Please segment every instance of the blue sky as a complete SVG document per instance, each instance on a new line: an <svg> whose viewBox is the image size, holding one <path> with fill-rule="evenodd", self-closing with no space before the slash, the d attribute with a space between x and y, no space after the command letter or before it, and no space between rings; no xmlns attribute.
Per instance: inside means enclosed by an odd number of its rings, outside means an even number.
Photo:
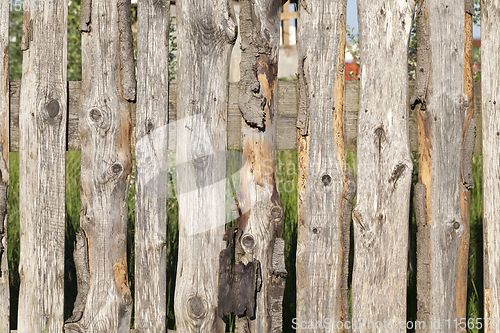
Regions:
<svg viewBox="0 0 500 333"><path fill-rule="evenodd" d="M354 28L354 32L356 36L358 33L357 10L356 5L356 0L348 0L347 5L347 24L350 28ZM480 28L476 26L474 26L473 35L474 39L479 39L480 37Z"/></svg>

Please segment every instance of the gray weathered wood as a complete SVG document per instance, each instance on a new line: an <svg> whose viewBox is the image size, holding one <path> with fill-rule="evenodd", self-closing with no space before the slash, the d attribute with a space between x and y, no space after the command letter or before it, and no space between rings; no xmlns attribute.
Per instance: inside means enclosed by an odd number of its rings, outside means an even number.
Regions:
<svg viewBox="0 0 500 333"><path fill-rule="evenodd" d="M66 0L54 0L51 4L53 8L46 2L42 9L24 11L23 36L24 41L22 87L20 99L19 128L20 137L19 154L20 223L20 261L19 265L20 285L18 319L18 331L23 332L41 332L58 333L62 331L64 317L64 250L65 228L65 172L67 105L67 42L67 11L68 5Z"/></svg>
<svg viewBox="0 0 500 333"><path fill-rule="evenodd" d="M278 110L277 143L278 150L297 150L297 136L296 125L297 107L296 82L280 82L278 94ZM359 81L347 81L345 85L345 151L356 151L357 135L357 123L359 99ZM68 82L69 107L68 124L68 150L80 150L80 136L78 128L78 105L81 92L81 82ZM228 122L228 149L241 149L241 114L238 107L238 83L231 83L229 93ZM10 147L11 151L18 151L19 133L18 124L20 82L15 80L10 83L11 100L10 135L11 140ZM481 83L477 81L474 85L474 104L477 129L477 135L474 147L474 155L482 155L481 128ZM175 121L177 116L177 100L176 84L171 84L169 91L169 121ZM410 145L413 152L418 151L416 114L414 110L410 115ZM169 136L169 146L175 147L175 133ZM135 128L135 120L136 104L132 104L132 121ZM132 148L135 148L135 130L132 134ZM410 83L410 96L413 91L413 83Z"/></svg>
<svg viewBox="0 0 500 333"><path fill-rule="evenodd" d="M500 55L498 51L500 46L500 2L492 0L482 0L481 5L481 15L482 43L481 50L482 66L481 79L484 85L482 92L482 104L483 116L482 120L483 130L482 140L483 144L483 178L484 236L483 240L484 248L484 318L500 318L500 268L498 264L500 260L500 245L497 240L500 239L500 226L498 222L500 218L500 181L500 167L499 162L500 154ZM485 332L495 332L491 324L485 326Z"/></svg>
<svg viewBox="0 0 500 333"><path fill-rule="evenodd" d="M278 87L277 74L280 37L280 0L245 0L240 2L241 53L239 103L239 108L243 116L241 128L243 165L240 174L240 188L238 194L238 204L241 214L236 225L242 232L237 242L241 252L237 253L236 260L246 265L252 262L258 267L257 272L255 319L248 316L236 318L236 333L248 332L261 333L282 331L282 306L286 269L284 264L282 231L283 207L276 186L276 165L278 100L277 95Z"/></svg>
<svg viewBox="0 0 500 333"><path fill-rule="evenodd" d="M169 1L140 0L138 4L138 49L137 70L138 74L136 143L136 168L135 247L135 328L144 333L166 332L167 280L166 273L167 193L168 175L167 171L168 133L167 129L169 104L168 95L168 37L170 21L169 8Z"/></svg>
<svg viewBox="0 0 500 333"><path fill-rule="evenodd" d="M7 257L7 200L9 181L9 70L8 66L9 54L9 12L6 2L0 5L0 50L3 54L2 62L0 60L0 301L0 333L9 333L10 328L9 324L10 310L9 275Z"/></svg>
<svg viewBox="0 0 500 333"><path fill-rule="evenodd" d="M361 71L361 88L359 102L359 119L357 161L357 191L356 205L353 211L354 242L355 246L352 288L352 312L353 322L362 320L399 323L406 320L407 259L410 191L413 165L410 154L409 125L407 54L409 37L414 13L415 1L358 0ZM374 332L374 327L360 326L354 332ZM391 331L406 332L406 329L395 328Z"/></svg>
<svg viewBox="0 0 500 333"><path fill-rule="evenodd" d="M186 0L178 3L177 27L179 60L178 64L177 133L176 167L177 173L177 182L176 193L179 205L179 245L174 305L177 329L181 332L224 332L225 324L218 316L218 288L219 254L225 246L223 239L226 220L225 207L225 186L226 166L228 81L230 56L237 33L236 22L232 4L229 0Z"/></svg>
<svg viewBox="0 0 500 333"><path fill-rule="evenodd" d="M297 252L297 318L300 322L321 321L328 317L335 322L349 320L349 312L347 294L347 274L344 279L343 272L347 273L349 252L350 208L346 205L347 210L343 211L342 203L346 194L354 194L354 188L347 190L347 180L345 154L344 115L345 96L344 83L346 1L319 0L299 7L299 17L297 21L299 60L299 107L297 124L298 130L298 229ZM343 216L349 213L347 227L343 228ZM353 197L346 199L352 206ZM297 329L301 332L309 330Z"/></svg>
<svg viewBox="0 0 500 333"><path fill-rule="evenodd" d="M130 0L92 0L91 5L90 24L87 32L82 32L82 93L79 109L79 127L82 142L81 165L81 202L80 231L74 256L78 280L78 294L73 315L64 326L65 332L101 332L120 333L129 332L132 307L132 297L128 286L127 267L127 209L128 189L132 167L132 161L130 145L131 123L131 108L127 100L135 98L129 94L136 83L130 81L129 66L123 63L129 62L134 53L130 43L131 34L130 19Z"/></svg>
<svg viewBox="0 0 500 333"><path fill-rule="evenodd" d="M427 280L416 283L422 287L417 290L419 319L428 321L445 320L466 317L466 300L470 205L470 189L473 185L471 174L472 152L474 142L472 56L472 19L470 14L466 14L463 0L445 2L420 0L417 18L417 34L419 39L416 90L412 102L418 117L419 145L419 181L418 190L426 193L419 193L419 224L424 234L417 236L423 247L428 247L430 253L422 251L423 259L430 268L420 277ZM441 327L441 332L452 332L463 331L453 325Z"/></svg>

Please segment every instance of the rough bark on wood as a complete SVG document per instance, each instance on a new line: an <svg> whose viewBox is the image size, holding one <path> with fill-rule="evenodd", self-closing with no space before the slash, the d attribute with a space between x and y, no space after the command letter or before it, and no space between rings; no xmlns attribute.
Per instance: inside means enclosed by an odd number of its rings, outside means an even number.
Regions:
<svg viewBox="0 0 500 333"><path fill-rule="evenodd" d="M20 261L19 265L20 285L18 320L18 332L61 332L64 318L64 250L65 228L65 166L66 144L67 92L67 42L67 0L54 0L52 8L45 4L42 10L24 11L24 25L29 31L29 45L23 53L22 89L20 99L19 130L20 134L19 155L20 221Z"/></svg>
<svg viewBox="0 0 500 333"><path fill-rule="evenodd" d="M419 182L425 191L425 202L420 202L420 211L418 238L422 245L429 249L420 251L417 259L422 281L417 281L417 285L424 286L417 290L419 320L426 320L426 325L441 319L443 332L455 332L461 330L453 325L444 325L444 320L466 317L466 298L470 203L470 188L474 186L470 178L475 127L473 120L472 33L472 16L465 11L464 0L445 3L437 1L419 1L417 20L418 49L417 54L417 83L419 95L414 104L418 119L419 151Z"/></svg>
<svg viewBox="0 0 500 333"><path fill-rule="evenodd" d="M242 236L238 241L242 251L237 260L247 264L251 262L260 263L261 269L261 288L257 290L255 317L236 318L236 332L282 332L282 305L286 268L280 263L283 259L281 234L282 230L283 208L276 186L277 106L277 86L278 50L280 42L280 0L245 0L240 2L241 9L240 13L241 43L242 58L240 67L241 75L239 98L239 108L243 116L241 129L243 161L240 177L240 187L237 200L242 213L236 224L242 231Z"/></svg>
<svg viewBox="0 0 500 333"><path fill-rule="evenodd" d="M498 162L500 158L500 71L500 55L498 51L500 38L500 27L498 23L500 19L500 2L492 0L482 0L481 5L481 26L482 44L481 49L482 65L481 80L484 85L482 89L483 161L483 174L484 236L483 240L484 250L484 318L500 318L500 265L500 245L498 241L500 237L500 208L499 204L500 200L500 166ZM496 332L489 322L485 328L484 332Z"/></svg>
<svg viewBox="0 0 500 333"><path fill-rule="evenodd" d="M297 321L322 321L328 318L335 322L349 320L349 312L347 294L343 288L348 286L344 274L348 272L348 262L350 219L353 198L345 197L354 194L353 188L347 189L347 174L345 158L344 125L344 82L346 1L319 0L310 4L307 11L303 6L299 6L298 33L299 69L299 79L298 90L301 119L299 119L298 157L299 163L298 206L297 275ZM344 214L347 224L344 226Z"/></svg>
<svg viewBox="0 0 500 333"><path fill-rule="evenodd" d="M166 252L167 220L167 187L168 181L167 158L168 151L174 149L168 145L168 112L169 108L168 81L168 37L170 22L170 1L142 0L138 4L138 86L137 95L136 158L137 176L136 180L135 259L135 328L144 333L166 333L167 297Z"/></svg>
<svg viewBox="0 0 500 333"><path fill-rule="evenodd" d="M225 246L223 239L225 221L225 190L227 135L228 76L231 51L236 38L237 28L232 2L228 0L186 0L178 3L178 77L177 148L176 153L177 175L177 185L176 192L179 204L179 252L174 304L177 331L186 332L224 332L225 324L217 315L218 293L219 254Z"/></svg>
<svg viewBox="0 0 500 333"><path fill-rule="evenodd" d="M84 281L86 276L90 276L88 283L80 284L77 299L83 304L75 304L75 310L83 311L81 316L74 312L74 317L81 317L75 322L68 321L64 326L65 332L103 332L120 333L129 331L132 306L132 298L128 285L126 251L128 189L132 167L130 144L131 123L130 106L121 93L120 53L125 51L133 54L133 49L125 50L121 47L119 35L124 26L119 26L119 6L124 1L114 0L93 0L91 15L92 29L82 34L82 94L79 111L79 123L81 138L81 190L82 206L80 220L80 230L84 232L80 237L86 237L86 246L77 243L76 250L88 252L85 254L79 253L74 262L89 260L77 264L77 274L79 281Z"/></svg>
<svg viewBox="0 0 500 333"><path fill-rule="evenodd" d="M0 301L0 333L10 333L10 327L9 322L10 312L9 272L8 270L7 251L7 200L9 181L9 70L8 66L9 54L9 12L6 4L2 4L0 8L0 51L2 55L0 62Z"/></svg>
<svg viewBox="0 0 500 333"><path fill-rule="evenodd" d="M353 213L355 246L352 293L352 312L353 321L367 320L373 322L380 321L395 322L406 321L406 304L408 229L410 191L413 166L410 155L409 126L407 50L415 5L415 1L384 1L358 0L361 71L361 85L359 111L357 193L356 206ZM373 327L360 325L354 332L374 332ZM397 327L393 331L407 332Z"/></svg>

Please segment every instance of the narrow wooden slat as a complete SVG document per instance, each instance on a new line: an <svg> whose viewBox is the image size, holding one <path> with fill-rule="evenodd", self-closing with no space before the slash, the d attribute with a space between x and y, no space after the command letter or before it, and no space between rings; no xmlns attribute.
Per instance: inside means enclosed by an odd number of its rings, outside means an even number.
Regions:
<svg viewBox="0 0 500 333"><path fill-rule="evenodd" d="M278 150L297 150L296 129L297 103L296 82L280 82L278 89L278 115L277 140ZM345 85L345 151L356 151L359 96L359 81L347 81ZM228 115L228 149L241 149L241 114L238 108L238 96L239 92L238 83L230 83ZM68 124L68 150L80 150L80 136L78 128L78 105L81 92L81 82L68 82L69 107ZM15 81L10 82L10 108L11 112L10 121L10 151L18 151L19 135L19 103L20 81ZM481 82L474 82L474 111L477 127L477 134L474 149L474 155L482 155L481 127ZM177 84L170 84L169 103L169 121L175 121L177 116ZM412 152L418 151L416 112L412 110L409 121L410 133L410 144ZM175 147L175 132L170 135L169 146ZM132 122L135 127L135 115L136 105L132 103ZM135 135L133 130L132 137L132 148L135 148ZM410 97L413 93L414 85L410 82Z"/></svg>
<svg viewBox="0 0 500 333"><path fill-rule="evenodd" d="M170 19L168 1L140 0L138 4L138 49L137 70L138 80L136 125L136 169L135 244L135 326L141 333L166 332L167 298L166 256L167 218L167 188L168 180L167 165L168 151L174 149L168 146L168 111L169 107L168 90L168 38Z"/></svg>
<svg viewBox="0 0 500 333"><path fill-rule="evenodd" d="M65 332L105 332L116 333L129 331L132 308L132 297L128 286L127 267L127 206L129 183L132 170L132 159L130 145L131 123L131 106L129 102L135 98L135 87L130 0L94 0L89 4L82 3L82 7L88 6L90 13L82 12L91 18L85 20L88 24L80 28L86 30L82 34L82 74L81 97L78 110L79 128L81 135L81 199L80 230L77 236L74 257L78 281L78 293L72 316L64 325Z"/></svg>
<svg viewBox="0 0 500 333"><path fill-rule="evenodd" d="M236 318L236 333L248 332L257 333L282 332L282 304L286 272L284 261L284 242L282 236L283 207L276 185L276 162L278 106L278 83L277 76L279 45L279 12L280 0L240 0L240 22L242 50L239 101L239 108L243 116L241 132L243 164L240 174L240 186L238 194L238 206L242 214L237 221L238 233L236 239L236 248L235 261L257 267L257 281L252 292L256 292L256 299L252 298L252 305L255 304L255 311L247 311L244 317Z"/></svg>
<svg viewBox="0 0 500 333"><path fill-rule="evenodd" d="M289 42L290 36L290 19L283 19L283 16L287 17L287 14L290 14L290 1L288 1L283 5L282 14L282 44L284 45L288 45L291 43Z"/></svg>
<svg viewBox="0 0 500 333"><path fill-rule="evenodd" d="M335 322L349 320L349 313L347 287L347 276L349 261L349 235L350 215L355 188L348 189L344 145L344 108L345 102L344 75L346 23L345 21L347 1L337 1L317 0L306 7L300 6L298 25L299 74L298 153L298 193L297 288L297 318L299 322L321 321L328 317ZM348 223L343 227L343 215L348 216ZM309 331L298 328L300 332Z"/></svg>
<svg viewBox="0 0 500 333"><path fill-rule="evenodd" d="M236 20L232 4L226 0L182 0L177 5L177 21L179 61L178 66L177 130L176 155L177 186L175 190L179 206L179 241L177 271L174 302L174 308L177 330L181 332L224 332L225 324L218 316L218 293L219 255L225 244L223 238L226 220L225 207L225 186L226 168L228 79L230 55L236 38Z"/></svg>
<svg viewBox="0 0 500 333"><path fill-rule="evenodd" d="M396 324L406 320L407 261L409 208L413 166L410 154L409 129L408 83L408 67L407 60L408 44L415 7L415 0L402 2L379 0L358 0L361 66L362 70L359 110L357 165L357 190L356 205L353 211L354 245L354 264L352 282L352 312L353 322L367 321L376 322L393 323L391 331L403 333L407 331ZM374 327L360 326L355 332L374 332Z"/></svg>
<svg viewBox="0 0 500 333"><path fill-rule="evenodd" d="M10 312L9 273L7 258L7 200L9 181L9 70L8 66L9 54L9 9L6 1L0 5L0 50L3 54L2 62L0 60L0 301L0 333L8 333L10 328L9 322Z"/></svg>
<svg viewBox="0 0 500 333"><path fill-rule="evenodd" d="M18 331L23 332L40 332L57 333L62 332L64 309L65 177L67 107L67 25L68 7L67 0L56 0L42 4L43 10L38 7L24 12L23 35L21 46L23 50L23 74L20 98L19 127L20 138L19 142L20 234L20 261L19 265L20 285L18 321Z"/></svg>
<svg viewBox="0 0 500 333"><path fill-rule="evenodd" d="M484 236L483 240L484 248L484 318L500 318L500 259L500 225L497 221L500 221L500 167L499 163L500 155L500 55L498 51L500 46L500 2L491 0L486 0L481 2L481 33L482 37L481 46L481 54L482 64L481 79L484 86L482 90L482 104L483 116L482 120L483 130L482 140L484 149L483 154L483 174ZM489 333L497 331L491 323L487 323L484 332Z"/></svg>
<svg viewBox="0 0 500 333"><path fill-rule="evenodd" d="M420 0L417 18L417 32L419 43L417 51L416 91L413 100L418 118L419 146L419 206L418 237L421 248L429 249L422 258L417 258L424 266L418 267L417 280L418 316L427 322L446 319L452 320L466 318L468 245L469 241L470 190L473 185L472 172L472 152L474 141L473 110L471 54L472 24L470 13L466 25L464 0L456 0L448 2ZM446 326L442 331L447 332L466 331ZM422 231L425 237L420 237Z"/></svg>
<svg viewBox="0 0 500 333"><path fill-rule="evenodd" d="M284 20L297 19L297 12L283 12L281 15L281 20Z"/></svg>

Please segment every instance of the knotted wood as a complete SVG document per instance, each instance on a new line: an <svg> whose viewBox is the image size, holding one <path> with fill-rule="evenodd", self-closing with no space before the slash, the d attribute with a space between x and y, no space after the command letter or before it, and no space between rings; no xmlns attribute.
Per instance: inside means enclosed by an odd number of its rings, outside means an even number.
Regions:
<svg viewBox="0 0 500 333"><path fill-rule="evenodd" d="M297 125L299 129L298 138L298 230L297 253L297 318L299 322L322 321L328 318L336 322L349 320L349 312L347 294L347 282L349 247L350 215L355 188L348 191L345 156L345 137L344 126L345 98L344 83L346 1L319 0L299 6L298 31L299 62L298 66L299 78L298 86L299 106ZM353 196L348 199L344 208L343 199L348 192ZM346 215L346 224L343 228L343 215ZM298 331L310 331L301 329L299 324ZM340 331L335 324L334 331Z"/></svg>
<svg viewBox="0 0 500 333"><path fill-rule="evenodd" d="M55 0L41 4L42 9L24 11L23 34L23 62L22 85L20 100L19 129L20 136L19 153L20 257L19 269L20 281L18 320L18 332L40 332L57 333L62 332L64 316L64 303L65 179L67 105L67 15L68 5L66 0Z"/></svg>
<svg viewBox="0 0 500 333"><path fill-rule="evenodd" d="M399 323L406 320L406 306L408 231L410 192L413 165L410 154L408 93L409 89L407 61L408 45L415 5L415 1L358 0L361 71L357 151L357 190L356 205L353 211L354 241L354 262L352 288L352 317L359 325L355 332L374 332L374 327L360 324L363 319L366 323L385 322ZM394 327L393 332L406 332L406 328Z"/></svg>
<svg viewBox="0 0 500 333"><path fill-rule="evenodd" d="M174 307L177 329L181 332L224 332L225 325L218 315L218 292L219 254L225 246L223 239L226 221L225 196L227 133L228 78L231 50L236 39L237 27L232 2L228 0L185 0L177 3L178 52L179 57L177 77L178 86L176 134L177 141L176 160L177 186L175 190L179 205L179 245Z"/></svg>
<svg viewBox="0 0 500 333"><path fill-rule="evenodd" d="M79 280L83 281L90 277L88 283L79 285L78 295L75 310L80 310L81 314L74 313L64 326L65 332L101 332L120 333L129 331L132 308L132 298L128 285L127 262L127 209L128 191L132 166L132 159L130 146L131 128L131 108L128 100L136 98L130 94L136 82L132 81L128 62L133 61L133 51L130 41L131 35L130 0L91 0L91 7L84 10L81 15L88 15L90 9L90 20L82 16L82 22L89 23L82 35L82 92L79 111L79 126L81 137L81 197L82 205L80 217L80 237L87 237L75 246L80 251L74 258Z"/></svg>

